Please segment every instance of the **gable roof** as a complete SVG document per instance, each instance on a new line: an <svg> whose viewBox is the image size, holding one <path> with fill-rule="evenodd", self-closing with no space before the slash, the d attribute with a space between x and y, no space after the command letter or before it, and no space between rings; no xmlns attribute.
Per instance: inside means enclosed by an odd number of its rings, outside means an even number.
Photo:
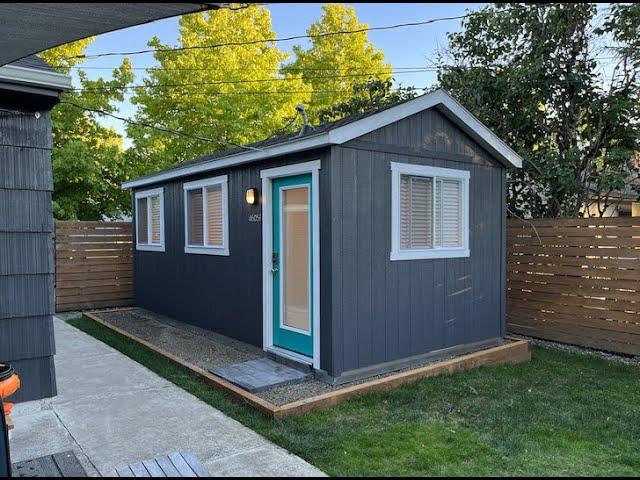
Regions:
<svg viewBox="0 0 640 480"><path fill-rule="evenodd" d="M135 188L181 177L241 164L332 145L340 145L373 131L430 108L436 108L493 155L506 167L521 168L523 159L476 118L449 94L445 90L439 89L430 93L375 111L349 117L309 129L303 135L295 134L272 138L245 146L206 156L181 164L171 168L124 183L122 188Z"/></svg>

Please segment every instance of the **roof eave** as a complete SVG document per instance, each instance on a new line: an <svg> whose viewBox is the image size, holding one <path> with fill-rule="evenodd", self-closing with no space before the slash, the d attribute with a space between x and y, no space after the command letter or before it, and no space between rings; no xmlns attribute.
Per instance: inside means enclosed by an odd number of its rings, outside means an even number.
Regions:
<svg viewBox="0 0 640 480"><path fill-rule="evenodd" d="M51 71L11 65L0 66L0 81L16 84L41 87L58 91L69 91L72 87L72 81L70 76Z"/></svg>
<svg viewBox="0 0 640 480"><path fill-rule="evenodd" d="M316 135L310 136L299 139L295 139L269 147L242 152L191 165L186 165L173 170L168 171L126 182L122 184L122 189L130 189L150 185L177 178L194 175L205 172L231 166L263 160L287 154L294 153L325 147L330 145L328 132Z"/></svg>

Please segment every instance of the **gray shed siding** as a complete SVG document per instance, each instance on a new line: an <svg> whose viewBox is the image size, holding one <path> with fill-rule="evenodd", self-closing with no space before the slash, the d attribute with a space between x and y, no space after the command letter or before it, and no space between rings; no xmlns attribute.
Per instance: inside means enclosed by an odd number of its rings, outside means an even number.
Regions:
<svg viewBox="0 0 640 480"><path fill-rule="evenodd" d="M51 206L51 193L53 186L51 168L51 126L49 113L42 111L39 119L26 110L24 114L0 113L0 361L7 361L13 365L21 378L23 386L11 400L18 401L37 399L56 395L56 389L53 358L55 351L52 316L54 309L54 296L53 287L54 277L53 220ZM16 104L5 105L15 110Z"/></svg>
<svg viewBox="0 0 640 480"><path fill-rule="evenodd" d="M363 136L342 146L332 148L331 218L332 256L331 262L333 375L338 376L347 372L459 345L504 336L505 168L438 111L431 109ZM390 161L470 170L470 258L390 261L391 241L391 178Z"/></svg>
<svg viewBox="0 0 640 480"><path fill-rule="evenodd" d="M320 159L322 163L320 174L321 210L330 203L328 195L322 193L329 182L329 170L325 155L326 149L236 167L183 178L176 181L153 185L147 188L164 187L165 223L165 252L134 251L134 287L136 305L167 316L262 347L262 223L248 222L249 215L261 212L261 205L248 205L245 201L245 191L249 188L261 188L260 170L296 163ZM184 253L184 201L183 184L190 181L228 174L229 214L229 256L221 256ZM330 258L328 230L321 233L321 258ZM324 342L330 331L329 319L321 315L321 330ZM330 292L328 276L322 278L323 292ZM324 302L330 301L330 296L324 293L321 297L321 311L326 309ZM330 352L323 352L328 362L331 357ZM135 191L144 191L146 187Z"/></svg>

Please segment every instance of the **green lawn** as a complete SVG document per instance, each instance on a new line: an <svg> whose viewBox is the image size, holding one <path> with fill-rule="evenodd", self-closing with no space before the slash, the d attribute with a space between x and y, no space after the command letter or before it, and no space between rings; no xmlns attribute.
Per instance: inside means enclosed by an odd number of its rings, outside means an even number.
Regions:
<svg viewBox="0 0 640 480"><path fill-rule="evenodd" d="M591 357L534 347L532 361L528 364L482 368L420 381L387 393L369 394L329 410L309 413L279 421L274 421L206 385L203 381L148 350L88 319L80 318L68 322L108 344L331 475L405 476L440 475L597 475L640 476L640 369Z"/></svg>

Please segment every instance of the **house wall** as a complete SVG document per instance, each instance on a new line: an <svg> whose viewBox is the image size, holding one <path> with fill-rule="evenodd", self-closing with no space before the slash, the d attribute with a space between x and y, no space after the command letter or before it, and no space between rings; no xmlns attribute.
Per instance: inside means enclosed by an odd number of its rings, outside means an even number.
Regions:
<svg viewBox="0 0 640 480"><path fill-rule="evenodd" d="M260 170L311 160L321 160L320 183L321 217L330 213L323 210L329 205L328 186L330 173L325 151L315 151L211 172L196 176L185 177L177 181L151 185L140 189L164 187L165 223L165 252L134 251L135 302L137 306L262 347L262 223L249 221L250 214L261 213L261 205L248 205L245 201L245 191L249 188L261 188ZM228 174L229 214L229 256L184 254L184 199L183 186L185 182ZM321 278L323 293L321 297L321 312L330 309L326 302L330 301L330 276ZM321 314L321 343L330 347L330 319ZM321 257L330 259L328 230L321 226ZM320 353L327 362L332 358L329 350ZM329 364L323 362L322 368L330 368Z"/></svg>
<svg viewBox="0 0 640 480"><path fill-rule="evenodd" d="M449 347L500 337L504 334L505 296L505 169L474 141L438 111L431 109L378 130L331 150L331 268L332 297L332 370L334 375L422 354ZM390 162L398 162L470 170L470 258L390 261L391 241L391 177Z"/></svg>
<svg viewBox="0 0 640 480"><path fill-rule="evenodd" d="M21 388L11 401L31 400L56 395L56 389L53 356L55 352L52 317L54 310L54 275L53 222L51 202L52 183L51 160L51 123L49 113L41 110L39 119L33 113L22 108L24 113L0 112L0 360L12 364L22 380ZM22 103L6 92L1 92L0 108L20 109Z"/></svg>

